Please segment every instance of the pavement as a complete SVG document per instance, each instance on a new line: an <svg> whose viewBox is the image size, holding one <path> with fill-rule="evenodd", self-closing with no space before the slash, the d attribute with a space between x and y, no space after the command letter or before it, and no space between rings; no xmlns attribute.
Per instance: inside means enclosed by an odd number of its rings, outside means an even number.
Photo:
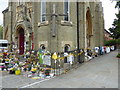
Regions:
<svg viewBox="0 0 120 90"><path fill-rule="evenodd" d="M54 78L43 80L36 80L28 78L22 75L17 75L19 76L13 75L6 75L6 74L2 76L2 87L5 88L118 88L118 58L117 60L116 56L118 52L117 50L108 54L97 57L92 60L88 62L84 63L79 67L75 69L70 70L67 74L64 74L60 76Z"/></svg>

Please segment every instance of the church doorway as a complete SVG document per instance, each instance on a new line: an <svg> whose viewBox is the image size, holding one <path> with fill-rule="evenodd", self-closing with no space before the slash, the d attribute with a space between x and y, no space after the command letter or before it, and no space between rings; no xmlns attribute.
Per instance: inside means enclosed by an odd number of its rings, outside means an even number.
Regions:
<svg viewBox="0 0 120 90"><path fill-rule="evenodd" d="M25 48L24 44L25 40L24 33L24 29L21 27L20 26L17 30L18 40L17 44L18 43L19 54L21 55L24 54L24 46Z"/></svg>
<svg viewBox="0 0 120 90"><path fill-rule="evenodd" d="M88 6L86 14L86 32L87 44L87 48L90 48L91 47L91 43L92 31L92 20L90 10Z"/></svg>

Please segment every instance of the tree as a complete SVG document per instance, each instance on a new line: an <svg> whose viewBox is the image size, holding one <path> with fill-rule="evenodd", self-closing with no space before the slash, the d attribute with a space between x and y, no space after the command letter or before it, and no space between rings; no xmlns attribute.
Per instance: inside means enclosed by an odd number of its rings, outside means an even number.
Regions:
<svg viewBox="0 0 120 90"><path fill-rule="evenodd" d="M120 39L114 39L110 40L104 42L106 43L103 45L107 46L116 45L120 45Z"/></svg>
<svg viewBox="0 0 120 90"><path fill-rule="evenodd" d="M118 1L117 2L115 8L120 8L120 0Z"/></svg>
<svg viewBox="0 0 120 90"><path fill-rule="evenodd" d="M112 39L114 40L105 41L105 46L107 46L116 45L117 44L117 40L116 39Z"/></svg>
<svg viewBox="0 0 120 90"><path fill-rule="evenodd" d="M120 38L120 11L118 11L118 14L116 14L116 19L114 19L114 21L112 25L114 26L108 29L111 31L112 35L112 36L115 40L116 39ZM119 8L118 9L120 8L120 1L117 1L115 8Z"/></svg>
<svg viewBox="0 0 120 90"><path fill-rule="evenodd" d="M3 27L4 26L0 25L0 39L3 39Z"/></svg>

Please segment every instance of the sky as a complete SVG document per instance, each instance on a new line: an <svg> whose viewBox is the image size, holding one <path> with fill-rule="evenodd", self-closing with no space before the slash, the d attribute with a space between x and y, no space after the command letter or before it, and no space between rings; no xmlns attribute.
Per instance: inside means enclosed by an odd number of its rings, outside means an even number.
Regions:
<svg viewBox="0 0 120 90"><path fill-rule="evenodd" d="M111 2L113 1L111 0L99 0L102 1L103 9L104 15L105 29L107 29L107 30L111 27L112 27L113 22L115 18L116 18L115 13L118 13L118 9L115 9L116 1Z"/></svg>
<svg viewBox="0 0 120 90"><path fill-rule="evenodd" d="M6 9L8 5L7 1L9 0L0 0L0 25L4 24L3 23L3 16L2 11Z"/></svg>
<svg viewBox="0 0 120 90"><path fill-rule="evenodd" d="M112 28L112 24L115 18L116 18L115 13L119 12L117 11L119 10L115 9L115 6L116 2L115 1L113 2L110 0L99 0L102 1L103 8L104 12L104 16L105 28L106 29L108 30L111 26ZM3 25L3 16L2 11L6 9L8 5L8 1L7 3L8 0L0 0L0 25Z"/></svg>

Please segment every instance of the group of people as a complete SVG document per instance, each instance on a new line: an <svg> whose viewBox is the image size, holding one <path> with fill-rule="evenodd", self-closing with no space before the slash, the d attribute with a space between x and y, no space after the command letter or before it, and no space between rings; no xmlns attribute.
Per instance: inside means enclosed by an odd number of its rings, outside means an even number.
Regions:
<svg viewBox="0 0 120 90"><path fill-rule="evenodd" d="M98 55L102 55L107 53L111 53L109 52L115 50L115 46L102 46L100 47L95 47L95 53Z"/></svg>
<svg viewBox="0 0 120 90"><path fill-rule="evenodd" d="M91 59L100 55L106 54L111 52L112 51L116 49L115 46L101 46L99 47L95 47L95 48L91 50L92 49L87 49L85 53L86 59L87 60L91 60Z"/></svg>

